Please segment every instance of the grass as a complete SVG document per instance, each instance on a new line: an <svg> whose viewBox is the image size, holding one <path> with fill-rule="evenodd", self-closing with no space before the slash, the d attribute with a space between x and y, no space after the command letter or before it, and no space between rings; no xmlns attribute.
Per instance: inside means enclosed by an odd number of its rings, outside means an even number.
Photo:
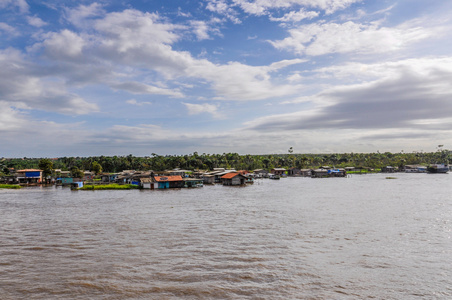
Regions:
<svg viewBox="0 0 452 300"><path fill-rule="evenodd" d="M355 171L347 171L347 174L371 174L380 172L380 170L378 169L376 169L372 171L367 170Z"/></svg>
<svg viewBox="0 0 452 300"><path fill-rule="evenodd" d="M86 185L81 188L77 189L80 190L122 190L139 189L139 186L130 184L121 185L119 184L108 184L106 185Z"/></svg>
<svg viewBox="0 0 452 300"><path fill-rule="evenodd" d="M22 187L18 185L6 184L0 184L0 190L1 188L10 189L19 189Z"/></svg>

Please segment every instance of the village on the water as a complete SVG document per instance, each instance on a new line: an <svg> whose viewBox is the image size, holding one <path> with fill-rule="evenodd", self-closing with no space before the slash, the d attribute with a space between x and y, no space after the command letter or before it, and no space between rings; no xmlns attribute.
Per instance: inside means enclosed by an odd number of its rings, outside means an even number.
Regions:
<svg viewBox="0 0 452 300"><path fill-rule="evenodd" d="M69 187L73 190L82 189L93 189L97 186L109 186L113 189L116 186L132 188L148 189L191 188L207 185L221 184L227 186L245 186L253 183L258 179L264 179L277 180L288 177L306 177L315 178L348 177L352 174L385 173L394 173L398 172L413 173L448 173L451 167L447 164L430 164L426 165L405 165L397 167L386 166L377 170L364 167L351 167L337 168L329 166L321 166L317 168L300 168L296 167L246 170L241 170L221 168L214 168L210 170L190 170L178 168L163 171L143 170L124 170L120 172L99 172L103 169L99 166L93 170L80 171L55 169L45 171L40 169L20 169L8 168L8 175L0 176L0 187L51 185Z"/></svg>

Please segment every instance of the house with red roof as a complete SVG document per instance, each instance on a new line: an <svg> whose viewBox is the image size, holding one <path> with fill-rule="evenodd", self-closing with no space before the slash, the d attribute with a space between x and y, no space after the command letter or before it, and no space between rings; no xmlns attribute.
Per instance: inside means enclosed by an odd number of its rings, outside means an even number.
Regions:
<svg viewBox="0 0 452 300"><path fill-rule="evenodd" d="M233 186L242 185L246 184L246 181L247 177L237 172L233 172L226 174L221 177L221 181L223 185L229 186Z"/></svg>
<svg viewBox="0 0 452 300"><path fill-rule="evenodd" d="M184 181L180 175L176 175L174 176L154 176L154 179L157 184L157 188L159 189L176 188L183 188L184 186Z"/></svg>

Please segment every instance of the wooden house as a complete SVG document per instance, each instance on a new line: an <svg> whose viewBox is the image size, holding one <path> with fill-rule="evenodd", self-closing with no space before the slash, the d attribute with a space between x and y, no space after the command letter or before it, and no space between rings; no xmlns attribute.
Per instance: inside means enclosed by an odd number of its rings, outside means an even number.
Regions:
<svg viewBox="0 0 452 300"><path fill-rule="evenodd" d="M94 178L94 173L90 171L84 171L83 174L84 172L84 177L81 179L84 181L92 181Z"/></svg>
<svg viewBox="0 0 452 300"><path fill-rule="evenodd" d="M181 176L177 175L178 176L154 176L154 181L158 184L157 188L159 189L176 188L183 188L184 186L184 182Z"/></svg>
<svg viewBox="0 0 452 300"><path fill-rule="evenodd" d="M231 173L226 174L221 177L221 181L223 185L229 186L233 186L242 185L246 184L247 177L239 173L235 172L231 172Z"/></svg>
<svg viewBox="0 0 452 300"><path fill-rule="evenodd" d="M195 178L184 178L184 187L188 188L197 187L202 187L203 185L203 179Z"/></svg>
<svg viewBox="0 0 452 300"><path fill-rule="evenodd" d="M288 170L288 174L286 175L294 177L298 177L302 176L301 174L301 170L302 169L298 168L293 167Z"/></svg>
<svg viewBox="0 0 452 300"><path fill-rule="evenodd" d="M387 167L383 167L381 170L381 172L386 173L393 173L395 172L395 168L391 166L385 166Z"/></svg>
<svg viewBox="0 0 452 300"><path fill-rule="evenodd" d="M183 178L188 177L188 173L189 174L193 172L190 170L174 169L169 171L168 171L170 176L176 176L178 175L182 177Z"/></svg>
<svg viewBox="0 0 452 300"><path fill-rule="evenodd" d="M300 169L301 176L304 177L310 177L311 175L311 169Z"/></svg>
<svg viewBox="0 0 452 300"><path fill-rule="evenodd" d="M215 179L215 183L222 183L222 177L227 174L232 173L238 173L234 170L224 170L226 171L215 173L214 172Z"/></svg>
<svg viewBox="0 0 452 300"><path fill-rule="evenodd" d="M329 177L328 174L328 170L324 169L314 169L312 170L311 171L311 177L314 178L318 178Z"/></svg>
<svg viewBox="0 0 452 300"><path fill-rule="evenodd" d="M156 185L157 185L153 178L140 178L140 184L143 189L151 189L151 190L155 189Z"/></svg>
<svg viewBox="0 0 452 300"><path fill-rule="evenodd" d="M101 182L115 182L116 178L120 175L118 173L114 173L108 174L109 173L105 173L101 175Z"/></svg>
<svg viewBox="0 0 452 300"><path fill-rule="evenodd" d="M275 175L284 176L286 173L286 169L284 168L275 168L271 170L271 173Z"/></svg>
<svg viewBox="0 0 452 300"><path fill-rule="evenodd" d="M261 169L256 169L252 172L255 174L255 177L264 177L264 178L268 177L269 172L267 170Z"/></svg>
<svg viewBox="0 0 452 300"><path fill-rule="evenodd" d="M203 177L203 183L206 184L215 184L215 175L213 174L204 174Z"/></svg>

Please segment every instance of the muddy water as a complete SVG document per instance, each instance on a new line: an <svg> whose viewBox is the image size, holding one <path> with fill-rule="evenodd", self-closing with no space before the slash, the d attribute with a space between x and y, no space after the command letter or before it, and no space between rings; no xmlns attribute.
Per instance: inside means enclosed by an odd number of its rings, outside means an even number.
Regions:
<svg viewBox="0 0 452 300"><path fill-rule="evenodd" d="M367 175L327 179L290 178L277 181L262 180L243 188L208 186L202 188L159 191L73 191L61 188L27 188L19 190L0 190L0 299L330 299L447 299L452 297L452 175L396 174L397 180L387 180L384 175Z"/></svg>

